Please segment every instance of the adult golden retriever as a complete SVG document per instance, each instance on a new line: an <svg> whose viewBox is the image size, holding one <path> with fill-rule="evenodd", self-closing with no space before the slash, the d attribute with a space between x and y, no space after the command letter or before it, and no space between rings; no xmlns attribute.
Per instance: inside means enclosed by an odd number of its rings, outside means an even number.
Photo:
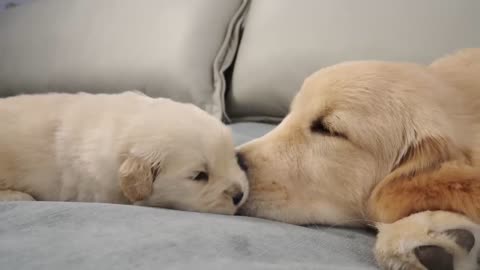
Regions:
<svg viewBox="0 0 480 270"><path fill-rule="evenodd" d="M244 214L298 224L318 223L338 225L375 225L379 231L375 252L378 263L384 269L406 269L453 270L478 269L477 254L480 248L480 231L476 224L480 222L480 78L480 49L473 48L459 51L436 61L427 67L414 64L377 61L365 61L347 62L322 69L307 78L292 103L290 112L278 127L264 136L238 148L247 166L251 189L249 198L240 211Z"/></svg>
<svg viewBox="0 0 480 270"><path fill-rule="evenodd" d="M101 202L143 205L192 211L233 214L248 196L248 184L245 174L238 165L230 132L222 123L193 105L175 102L168 99L150 97L134 92L126 92L118 94L52 94L23 95L0 100L0 200L35 200Z"/></svg>

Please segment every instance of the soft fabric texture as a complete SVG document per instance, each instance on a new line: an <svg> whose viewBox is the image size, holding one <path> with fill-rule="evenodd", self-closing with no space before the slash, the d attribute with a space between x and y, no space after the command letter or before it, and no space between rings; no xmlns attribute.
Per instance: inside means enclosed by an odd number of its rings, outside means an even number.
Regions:
<svg viewBox="0 0 480 270"><path fill-rule="evenodd" d="M135 89L154 97L166 97L185 102L191 102L219 118L222 114L222 97L224 90L223 70L231 63L238 43L238 24L242 19L247 0L207 0L203 1L189 0L140 0L136 1L120 0L44 0L30 2L3 12L0 16L0 95L4 96L22 93L34 93L51 91L68 92L116 92Z"/></svg>
<svg viewBox="0 0 480 270"><path fill-rule="evenodd" d="M15 7L22 4L26 2L33 1L31 0L0 0L0 12L7 9Z"/></svg>
<svg viewBox="0 0 480 270"><path fill-rule="evenodd" d="M18 202L0 204L0 269L28 270L92 269L158 269L167 270L196 269L263 270L267 269L364 270L376 269L371 253L374 237L367 232L321 227L314 229L251 218L194 213L133 206L86 203Z"/></svg>
<svg viewBox="0 0 480 270"><path fill-rule="evenodd" d="M428 63L433 59L459 48L480 46L480 35L478 35L480 0L452 1L448 0L408 1L390 1L374 0L367 3L344 0L253 0L246 18L244 33L237 57L233 75L232 88L227 95L227 106L230 118L234 120L262 120L279 121L287 112L292 98L301 86L304 78L320 68L348 60L366 60L370 59L385 60L412 61Z"/></svg>

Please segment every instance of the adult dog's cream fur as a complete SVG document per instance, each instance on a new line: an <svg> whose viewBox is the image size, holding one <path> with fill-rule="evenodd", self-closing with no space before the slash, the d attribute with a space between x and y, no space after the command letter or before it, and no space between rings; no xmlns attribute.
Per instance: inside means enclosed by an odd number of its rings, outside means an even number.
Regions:
<svg viewBox="0 0 480 270"><path fill-rule="evenodd" d="M233 214L248 195L248 184L244 173L237 164L230 132L221 122L194 106L160 98L154 99L135 92L126 92L119 94L57 94L23 95L0 100L0 200L33 200L76 201L120 203L128 203L193 211Z"/></svg>
<svg viewBox="0 0 480 270"><path fill-rule="evenodd" d="M298 224L317 223L340 225L355 225L376 224L380 231L376 254L380 265L386 269L476 269L476 254L480 246L478 230L468 219L480 223L480 69L480 49L466 49L440 59L429 66L379 61L364 61L348 62L325 68L307 78L291 105L291 111L278 127L263 137L248 143L239 148L249 168L250 196L241 211L245 214ZM438 268L439 257L453 257L445 268ZM474 246L462 243L462 239L474 240ZM447 210L433 213L427 210ZM439 224L432 220L444 222Z"/></svg>

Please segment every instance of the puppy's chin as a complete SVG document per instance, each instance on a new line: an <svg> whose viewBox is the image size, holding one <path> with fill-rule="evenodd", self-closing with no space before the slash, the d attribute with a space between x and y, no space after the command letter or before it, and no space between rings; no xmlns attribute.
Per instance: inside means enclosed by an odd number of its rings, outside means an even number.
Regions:
<svg viewBox="0 0 480 270"><path fill-rule="evenodd" d="M187 211L192 211L199 212L215 214L226 215L235 215L239 208L232 205L227 205L228 202L225 203L219 203L214 206L208 207L194 207L194 209L191 209Z"/></svg>
<svg viewBox="0 0 480 270"><path fill-rule="evenodd" d="M250 216L254 217L255 215L254 213L247 208L242 207L238 209L234 214L234 215L239 216Z"/></svg>
<svg viewBox="0 0 480 270"><path fill-rule="evenodd" d="M244 203L236 210L235 215L240 216L249 216L256 217L256 212L255 210L256 208L254 204L251 199L249 199Z"/></svg>
<svg viewBox="0 0 480 270"><path fill-rule="evenodd" d="M224 208L217 208L211 209L203 208L205 209L199 208L194 208L184 209L176 208L179 210L184 211L195 212L211 214L226 215L235 215L237 211L237 209L235 208L226 207Z"/></svg>
<svg viewBox="0 0 480 270"><path fill-rule="evenodd" d="M159 208L175 210L175 209L176 208L171 205L159 205L150 203L148 200L143 200L141 201L137 201L133 203L132 204L132 205L139 206L150 207Z"/></svg>

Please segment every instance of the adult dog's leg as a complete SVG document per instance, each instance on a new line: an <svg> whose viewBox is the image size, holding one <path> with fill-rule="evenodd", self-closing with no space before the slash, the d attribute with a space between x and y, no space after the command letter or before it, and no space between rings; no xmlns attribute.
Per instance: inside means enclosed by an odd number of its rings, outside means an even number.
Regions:
<svg viewBox="0 0 480 270"><path fill-rule="evenodd" d="M377 261L381 268L387 270L473 270L480 269L478 262L478 253L480 249L480 226L474 223L465 216L451 212L443 211L426 211L414 214L389 224L376 224L379 231L376 244L374 251Z"/></svg>
<svg viewBox="0 0 480 270"><path fill-rule="evenodd" d="M369 215L369 219L379 222L390 223L394 222L411 214L429 210L442 210L455 212L463 214L476 223L480 224L480 167L473 167L459 162L454 161L443 163L439 166L418 171L409 171L405 174L392 174L381 181L374 189L368 203Z"/></svg>
<svg viewBox="0 0 480 270"><path fill-rule="evenodd" d="M35 199L30 195L26 193L12 190L0 190L0 201L35 201Z"/></svg>

